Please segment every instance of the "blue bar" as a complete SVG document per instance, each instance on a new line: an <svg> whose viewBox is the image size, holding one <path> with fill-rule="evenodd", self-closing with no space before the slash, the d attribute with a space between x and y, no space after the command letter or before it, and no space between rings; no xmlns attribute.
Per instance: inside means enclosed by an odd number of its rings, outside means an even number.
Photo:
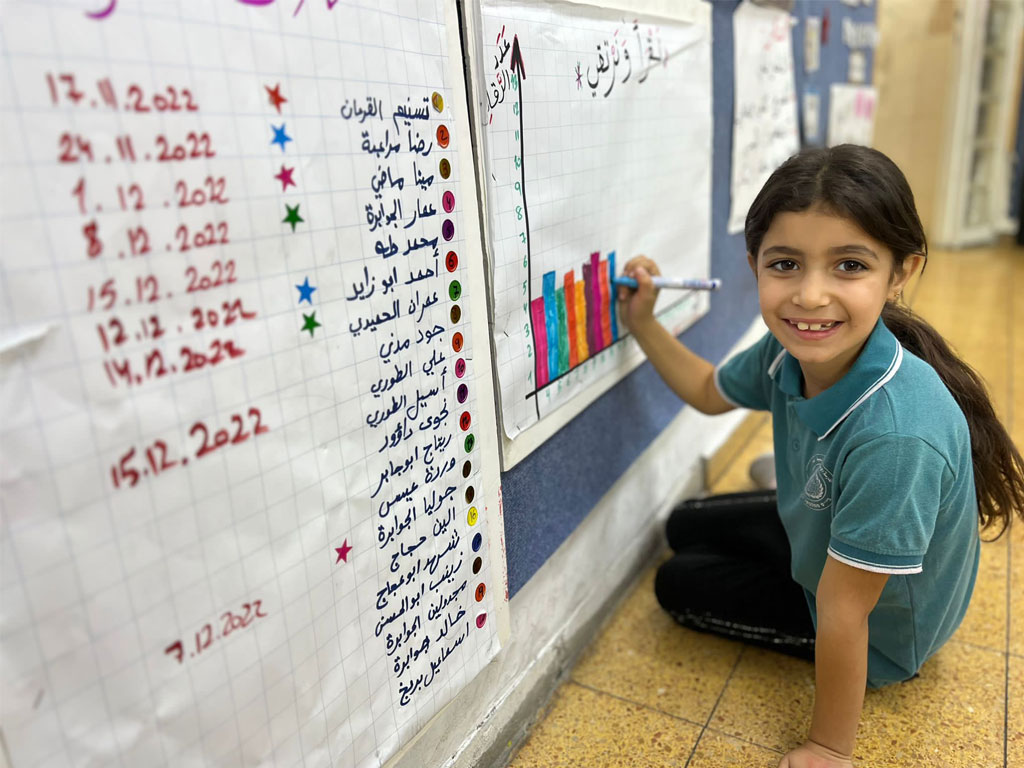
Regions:
<svg viewBox="0 0 1024 768"><path fill-rule="evenodd" d="M617 293L616 287L613 281L616 276L615 250L608 253L610 300L610 324L613 342L617 341L619 337L617 326L616 301Z"/></svg>
<svg viewBox="0 0 1024 768"><path fill-rule="evenodd" d="M545 320L548 342L548 359L549 381L553 380L560 375L559 364L558 339L558 324L557 305L555 293L555 283L556 273L553 271L543 274L543 291L545 315Z"/></svg>

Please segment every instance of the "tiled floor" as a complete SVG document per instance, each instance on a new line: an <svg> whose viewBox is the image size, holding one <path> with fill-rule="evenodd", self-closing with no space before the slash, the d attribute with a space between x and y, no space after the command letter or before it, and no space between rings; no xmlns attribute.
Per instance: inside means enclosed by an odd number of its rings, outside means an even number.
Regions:
<svg viewBox="0 0 1024 768"><path fill-rule="evenodd" d="M655 564L651 565L556 693L547 712L510 764L510 768L603 767L775 768L784 752L801 742L807 731L813 698L813 665L679 627L657 606L652 589ZM919 679L867 694L855 756L858 766L927 768L1024 766L1024 523L995 543L984 544L976 590L966 619L952 640L923 667ZM907 290L907 298L986 379L999 415L1010 428L1019 447L1024 448L1024 249L1006 246L955 253L933 252L923 279ZM750 459L771 448L770 424L765 414L761 426L712 487L717 492L752 488L746 474Z"/></svg>

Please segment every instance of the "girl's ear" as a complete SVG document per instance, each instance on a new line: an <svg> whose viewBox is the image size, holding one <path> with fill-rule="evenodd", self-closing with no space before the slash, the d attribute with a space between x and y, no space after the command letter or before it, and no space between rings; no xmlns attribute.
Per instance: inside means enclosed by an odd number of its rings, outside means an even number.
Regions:
<svg viewBox="0 0 1024 768"><path fill-rule="evenodd" d="M757 261L756 257L748 252L747 255L748 263L756 279L757 275Z"/></svg>
<svg viewBox="0 0 1024 768"><path fill-rule="evenodd" d="M921 254L911 254L904 259L902 274L894 277L889 289L889 299L894 300L900 295L913 276L920 270L926 258Z"/></svg>

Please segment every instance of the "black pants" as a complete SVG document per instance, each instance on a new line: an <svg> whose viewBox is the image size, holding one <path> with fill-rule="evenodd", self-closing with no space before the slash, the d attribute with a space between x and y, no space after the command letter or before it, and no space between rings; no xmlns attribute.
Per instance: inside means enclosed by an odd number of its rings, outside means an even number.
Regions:
<svg viewBox="0 0 1024 768"><path fill-rule="evenodd" d="M676 554L659 568L654 586L658 602L682 625L806 659L814 658L815 631L803 590L790 576L790 546L777 512L776 497L773 490L719 495L683 502L672 513L667 523L667 539Z"/></svg>

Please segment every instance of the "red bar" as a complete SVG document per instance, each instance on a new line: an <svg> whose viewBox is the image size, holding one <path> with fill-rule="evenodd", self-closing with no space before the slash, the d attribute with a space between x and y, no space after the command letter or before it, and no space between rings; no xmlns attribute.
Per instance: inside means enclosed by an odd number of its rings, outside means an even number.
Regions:
<svg viewBox="0 0 1024 768"><path fill-rule="evenodd" d="M569 363L570 369L575 367L578 363L576 306L575 297L574 276L572 270L564 275L564 290L566 309L569 340Z"/></svg>
<svg viewBox="0 0 1024 768"><path fill-rule="evenodd" d="M611 298L608 261L604 260L599 263L599 285L601 298L600 311L601 328L605 346L610 346L612 341L611 324Z"/></svg>
<svg viewBox="0 0 1024 768"><path fill-rule="evenodd" d="M548 348L544 302L543 296L532 300L531 307L532 326L534 339L534 358L536 385L537 390L549 382L548 362Z"/></svg>

